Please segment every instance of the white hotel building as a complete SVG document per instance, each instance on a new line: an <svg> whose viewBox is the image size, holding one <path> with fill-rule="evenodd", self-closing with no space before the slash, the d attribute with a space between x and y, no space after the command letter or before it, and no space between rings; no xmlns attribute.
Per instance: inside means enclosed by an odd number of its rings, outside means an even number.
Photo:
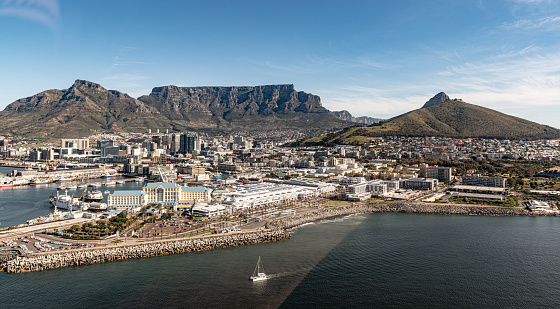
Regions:
<svg viewBox="0 0 560 309"><path fill-rule="evenodd" d="M190 207L197 202L210 202L212 189L203 187L182 187L175 183L148 183L141 190L121 191L116 191L108 196L108 206L118 209L136 210L144 206L149 203L155 203L162 204L166 207L174 209L186 208Z"/></svg>
<svg viewBox="0 0 560 309"><path fill-rule="evenodd" d="M142 207L148 203L148 195L144 192L140 190L133 190L129 191L115 191L108 196L107 204L112 207L118 210L138 210Z"/></svg>

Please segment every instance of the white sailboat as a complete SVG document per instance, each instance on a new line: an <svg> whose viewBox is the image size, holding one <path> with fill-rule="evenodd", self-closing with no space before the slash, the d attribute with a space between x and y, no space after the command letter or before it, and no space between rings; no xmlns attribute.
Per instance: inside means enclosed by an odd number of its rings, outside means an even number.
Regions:
<svg viewBox="0 0 560 309"><path fill-rule="evenodd" d="M257 281L266 280L268 279L268 277L264 272L264 268L262 265L261 259L260 256L259 257L255 270L253 274L250 278L253 282Z"/></svg>

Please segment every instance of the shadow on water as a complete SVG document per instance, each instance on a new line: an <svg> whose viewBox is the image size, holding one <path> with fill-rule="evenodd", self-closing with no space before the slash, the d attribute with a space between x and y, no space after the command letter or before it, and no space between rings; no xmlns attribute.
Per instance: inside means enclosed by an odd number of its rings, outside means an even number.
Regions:
<svg viewBox="0 0 560 309"><path fill-rule="evenodd" d="M359 217L333 220L327 223L314 224L292 230L293 237L285 241L201 252L162 256L71 267L16 275L0 274L0 290L11 297L4 298L2 304L10 308L26 307L59 308L71 303L73 308L132 308L176 307L225 308L278 308L290 294L316 265L354 229L356 220L361 221ZM271 274L269 280L254 282L249 280L260 255L266 272ZM28 297L29 289L33 290L34 297ZM64 289L64 294L59 291L64 286L72 289ZM41 302L44 299L49 299L48 303Z"/></svg>

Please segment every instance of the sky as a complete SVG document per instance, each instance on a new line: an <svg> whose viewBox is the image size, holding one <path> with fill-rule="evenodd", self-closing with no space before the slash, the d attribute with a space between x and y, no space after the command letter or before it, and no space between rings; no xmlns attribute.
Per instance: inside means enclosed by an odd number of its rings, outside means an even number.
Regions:
<svg viewBox="0 0 560 309"><path fill-rule="evenodd" d="M0 0L0 110L16 100L50 89L67 89L78 79L85 79L136 97L150 93L153 87L169 85L186 86L251 86L273 84L294 84L295 89L320 96L323 106L331 110L347 110L355 116L387 118L419 108L436 93L443 91L451 97L537 122L560 128L560 56L560 0L371 0L365 1L293 0L226 0L174 1L110 0L81 1L59 0Z"/></svg>

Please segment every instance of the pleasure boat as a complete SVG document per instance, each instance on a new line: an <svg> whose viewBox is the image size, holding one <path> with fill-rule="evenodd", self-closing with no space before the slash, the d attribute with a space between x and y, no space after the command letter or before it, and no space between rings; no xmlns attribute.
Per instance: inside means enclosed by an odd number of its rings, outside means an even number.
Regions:
<svg viewBox="0 0 560 309"><path fill-rule="evenodd" d="M268 277L264 272L264 268L263 268L260 256L259 257L257 264L257 265L253 274L250 278L253 282L258 281L267 280L268 278Z"/></svg>

